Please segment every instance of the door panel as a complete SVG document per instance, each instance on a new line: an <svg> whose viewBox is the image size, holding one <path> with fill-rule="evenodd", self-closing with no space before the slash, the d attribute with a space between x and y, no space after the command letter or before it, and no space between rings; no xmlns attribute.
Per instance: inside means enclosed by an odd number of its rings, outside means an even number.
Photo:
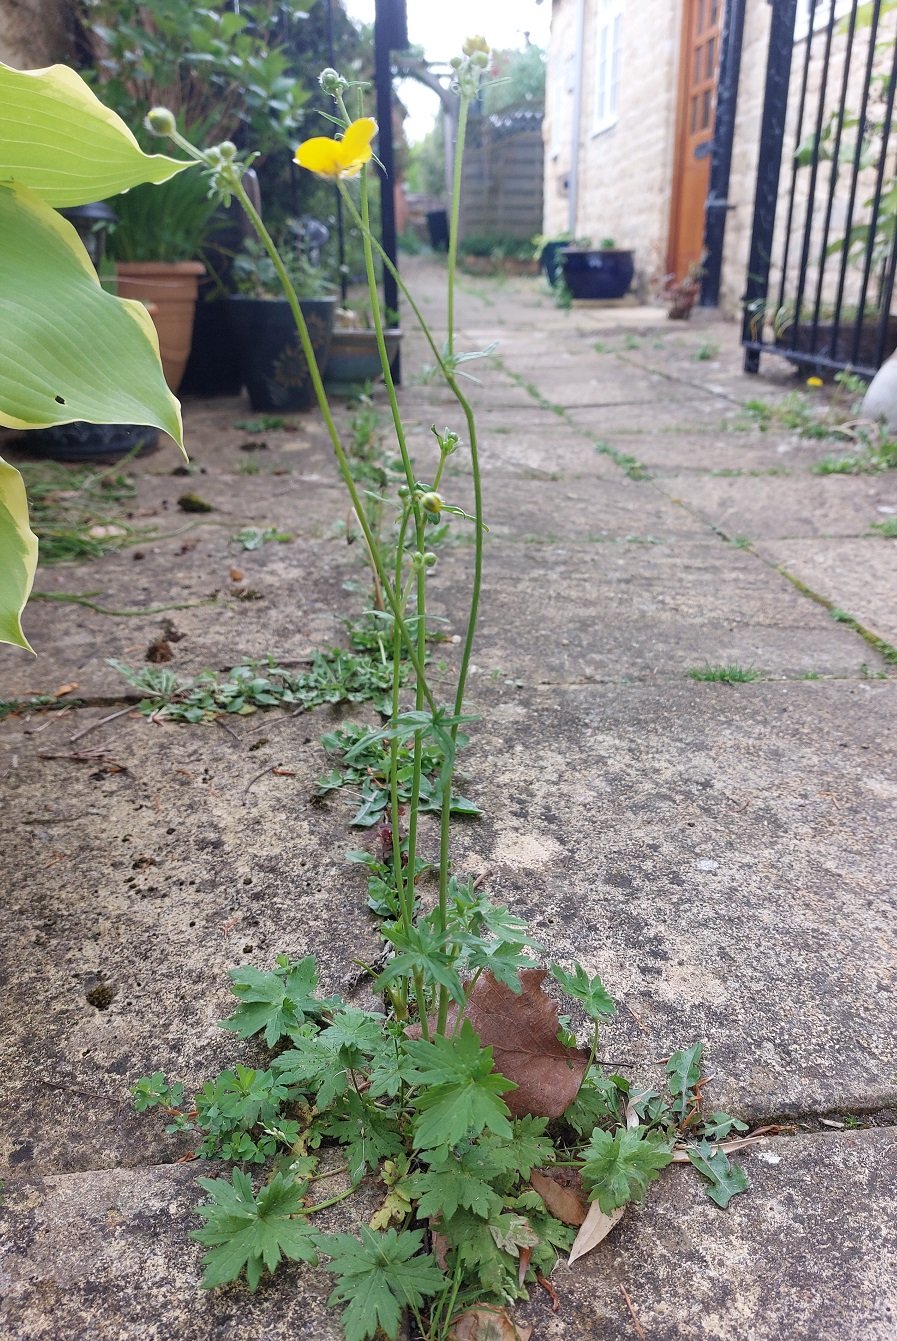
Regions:
<svg viewBox="0 0 897 1341"><path fill-rule="evenodd" d="M682 279L690 266L700 261L703 248L704 217L710 170L710 143L712 139L715 89L718 70L722 0L683 0L676 137L667 270Z"/></svg>

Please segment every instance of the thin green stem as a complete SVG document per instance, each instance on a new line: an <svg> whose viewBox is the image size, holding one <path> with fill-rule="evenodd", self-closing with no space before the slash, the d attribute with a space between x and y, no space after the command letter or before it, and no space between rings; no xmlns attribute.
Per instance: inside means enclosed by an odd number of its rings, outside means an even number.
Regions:
<svg viewBox="0 0 897 1341"><path fill-rule="evenodd" d="M463 158L463 151L466 134L469 106L469 99L462 94L460 104L454 161L453 184L449 229L447 318L448 326L446 348L450 359L454 353L454 295L459 225Z"/></svg>
<svg viewBox="0 0 897 1341"><path fill-rule="evenodd" d="M590 1050L589 1057L574 1099L578 1096L593 1064L597 1052L599 1039L599 1024L596 1020L593 1025L593 1033Z"/></svg>
<svg viewBox="0 0 897 1341"><path fill-rule="evenodd" d="M400 813L398 790L398 764L400 743L397 737L390 740L390 800L394 881L403 925L407 931L412 928L414 916L413 881L410 901L406 897L401 848ZM401 674L401 636L398 626L394 623L394 630L392 654L393 662L392 694L390 724L395 728L399 715L399 697ZM405 534L410 513L405 508L401 521L396 552L395 583L396 591L401 585Z"/></svg>

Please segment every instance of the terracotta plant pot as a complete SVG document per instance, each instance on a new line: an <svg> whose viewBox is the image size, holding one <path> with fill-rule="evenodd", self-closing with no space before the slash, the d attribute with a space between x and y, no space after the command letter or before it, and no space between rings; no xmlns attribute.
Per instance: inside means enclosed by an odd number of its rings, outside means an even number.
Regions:
<svg viewBox="0 0 897 1341"><path fill-rule="evenodd" d="M195 260L175 263L155 262L117 262L117 288L120 297L141 300L152 306L152 316L159 336L161 359L166 380L173 393L179 388L190 352L199 278L204 272L203 265Z"/></svg>

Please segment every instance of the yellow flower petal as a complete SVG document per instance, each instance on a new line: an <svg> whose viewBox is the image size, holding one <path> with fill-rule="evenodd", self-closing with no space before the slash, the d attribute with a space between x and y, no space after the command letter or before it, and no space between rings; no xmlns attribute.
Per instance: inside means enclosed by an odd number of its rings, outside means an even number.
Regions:
<svg viewBox="0 0 897 1341"><path fill-rule="evenodd" d="M372 157L371 142L377 132L377 123L371 118L359 118L346 129L342 139L337 140L326 137L317 137L305 142L297 148L294 159L297 164L322 176L334 178L357 176L363 167Z"/></svg>
<svg viewBox="0 0 897 1341"><path fill-rule="evenodd" d="M816 388L821 387L825 384L821 378L814 376L810 376L806 382L807 386Z"/></svg>

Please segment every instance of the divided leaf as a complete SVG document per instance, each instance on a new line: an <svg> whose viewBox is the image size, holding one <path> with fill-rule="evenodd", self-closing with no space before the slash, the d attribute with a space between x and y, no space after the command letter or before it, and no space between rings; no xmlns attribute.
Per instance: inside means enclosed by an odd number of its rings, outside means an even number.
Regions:
<svg viewBox="0 0 897 1341"><path fill-rule="evenodd" d="M413 1081L424 1087L412 1102L419 1114L414 1127L414 1146L418 1149L433 1149L455 1145L470 1135L476 1136L486 1128L501 1136L510 1137L513 1129L508 1121L508 1106L499 1095L514 1087L512 1082L494 1071L492 1049L483 1047L469 1020L465 1020L457 1037L436 1037L432 1042L413 1041L406 1044L406 1050L414 1064Z"/></svg>
<svg viewBox="0 0 897 1341"><path fill-rule="evenodd" d="M345 1234L318 1235L320 1249L332 1258L325 1268L339 1278L327 1304L347 1303L342 1318L346 1341L364 1341L375 1336L379 1328L393 1341L397 1338L403 1310L407 1307L419 1310L425 1298L438 1292L446 1282L432 1255L420 1253L423 1237L422 1231L404 1231L400 1233L392 1229L380 1234L362 1226L359 1238Z"/></svg>
<svg viewBox="0 0 897 1341"><path fill-rule="evenodd" d="M191 1237L210 1248L204 1258L205 1272L202 1283L206 1289L236 1280L244 1268L250 1290L257 1288L265 1267L272 1273L283 1257L315 1264L318 1257L306 1218L302 1213L306 1184L298 1184L279 1173L254 1197L249 1177L235 1168L231 1184L223 1179L199 1179L200 1184L212 1198L198 1207L196 1212L207 1221L205 1227L191 1232Z"/></svg>
<svg viewBox="0 0 897 1341"><path fill-rule="evenodd" d="M307 1019L315 1020L330 1003L315 998L318 982L314 956L308 956L300 961L290 961L281 955L276 971L264 972L249 966L230 969L231 989L241 1002L234 1013L221 1025L244 1039L263 1031L266 1044L271 1048L284 1036L296 1031Z"/></svg>
<svg viewBox="0 0 897 1341"><path fill-rule="evenodd" d="M614 1015L617 1007L597 974L590 980L582 965L576 963L572 974L555 964L551 966L552 976L565 993L580 1003L591 1020Z"/></svg>
<svg viewBox="0 0 897 1341"><path fill-rule="evenodd" d="M613 1135L598 1128L593 1132L585 1151L586 1159L582 1169L583 1182L590 1189L590 1200L596 1200L604 1213L609 1214L632 1200L643 1200L649 1182L656 1179L662 1169L672 1162L672 1148L658 1136L640 1129L620 1129Z"/></svg>

